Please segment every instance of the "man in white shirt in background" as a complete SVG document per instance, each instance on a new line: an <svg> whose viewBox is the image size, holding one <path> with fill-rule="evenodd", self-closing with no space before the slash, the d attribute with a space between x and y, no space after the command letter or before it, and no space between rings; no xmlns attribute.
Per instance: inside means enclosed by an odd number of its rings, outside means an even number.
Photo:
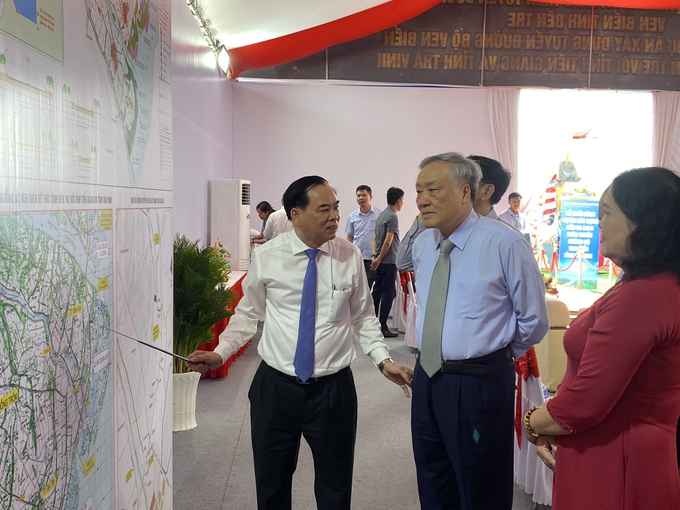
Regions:
<svg viewBox="0 0 680 510"><path fill-rule="evenodd" d="M510 207L498 216L498 219L508 224L522 233L524 233L526 226L526 221L524 215L520 213L520 209L522 197L519 193L514 192L509 195L508 202Z"/></svg>
<svg viewBox="0 0 680 510"><path fill-rule="evenodd" d="M359 208L351 213L348 218L345 231L347 240L357 246L361 251L367 277L369 290L371 289L375 280L375 271L371 270L372 246L375 229L376 221L382 210L372 206L372 190L370 186L366 185L361 185L356 188L356 198Z"/></svg>
<svg viewBox="0 0 680 510"><path fill-rule="evenodd" d="M285 208L281 207L279 210L275 211L269 215L263 234L264 240L269 241L281 234L293 230L293 224L287 216ZM283 207L283 198L281 203Z"/></svg>
<svg viewBox="0 0 680 510"><path fill-rule="evenodd" d="M253 252L251 266L243 282L244 294L214 352L197 351L189 355L191 369L202 373L220 366L256 333L258 321L265 320L258 348L262 361L250 387L251 428L258 506L259 510L290 509L292 480L302 434L311 448L315 467L315 495L319 509L350 510L353 466L357 419L357 397L349 365L356 357L354 338L387 379L401 386L407 397L413 371L392 362L375 316L360 251L346 240L336 237L339 223L339 203L333 190L323 178L309 175L292 183L284 194L285 209L295 228L264 244Z"/></svg>
<svg viewBox="0 0 680 510"><path fill-rule="evenodd" d="M492 207L498 203L508 188L511 178L510 172L504 169L498 161L484 156L471 155L469 158L478 164L482 172L482 177L479 182L473 205L474 210L478 215L497 220L500 219Z"/></svg>

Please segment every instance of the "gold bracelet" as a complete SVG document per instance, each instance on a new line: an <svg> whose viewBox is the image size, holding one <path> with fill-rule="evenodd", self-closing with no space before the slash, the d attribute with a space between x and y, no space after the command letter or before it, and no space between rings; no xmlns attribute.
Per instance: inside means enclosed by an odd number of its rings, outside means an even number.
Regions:
<svg viewBox="0 0 680 510"><path fill-rule="evenodd" d="M525 414L524 421L524 425L527 432L531 435L536 438L540 437L539 436L530 425L530 418L534 411L535 411L539 408L537 407L533 407Z"/></svg>

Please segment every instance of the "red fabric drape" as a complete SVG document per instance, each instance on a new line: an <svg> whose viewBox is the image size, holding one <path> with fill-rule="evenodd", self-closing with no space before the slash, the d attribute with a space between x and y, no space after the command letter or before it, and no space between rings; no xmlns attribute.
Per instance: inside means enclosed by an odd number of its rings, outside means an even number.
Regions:
<svg viewBox="0 0 680 510"><path fill-rule="evenodd" d="M441 2L441 0L394 0L337 20L275 39L243 47L229 49L231 78L236 78L248 70L260 69L299 59L311 55L328 47L370 35L415 17Z"/></svg>
<svg viewBox="0 0 680 510"><path fill-rule="evenodd" d="M537 359L534 347L532 347L523 355L514 361L516 373L519 375L517 383L516 413L515 420L515 429L517 437L518 445L521 446L521 436L524 430L522 410L522 378L526 381L531 376L538 378L540 376Z"/></svg>

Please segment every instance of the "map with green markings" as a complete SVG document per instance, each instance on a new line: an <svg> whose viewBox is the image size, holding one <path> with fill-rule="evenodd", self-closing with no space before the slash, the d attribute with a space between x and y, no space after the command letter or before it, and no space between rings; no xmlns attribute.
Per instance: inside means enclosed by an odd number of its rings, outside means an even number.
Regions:
<svg viewBox="0 0 680 510"><path fill-rule="evenodd" d="M10 214L0 214L0 395L0 509L19 508L16 502L23 502L25 508L82 509L113 506L112 475L114 467L113 441L112 336L109 328L112 320L112 210L91 210ZM81 494L89 494L87 502L81 501Z"/></svg>

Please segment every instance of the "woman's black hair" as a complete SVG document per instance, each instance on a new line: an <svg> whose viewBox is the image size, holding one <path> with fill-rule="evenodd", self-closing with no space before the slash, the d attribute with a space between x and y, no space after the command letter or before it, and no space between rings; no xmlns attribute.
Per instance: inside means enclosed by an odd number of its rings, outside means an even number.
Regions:
<svg viewBox="0 0 680 510"><path fill-rule="evenodd" d="M267 201L263 201L259 203L258 203L256 207L256 211L257 209L263 213L270 213L274 212L274 210L270 203Z"/></svg>
<svg viewBox="0 0 680 510"><path fill-rule="evenodd" d="M673 273L680 283L680 176L667 169L659 167L633 169L622 173L614 179L610 190L616 203L631 225L632 229L627 241L628 255L622 263L625 273L625 278L632 279L663 273Z"/></svg>

